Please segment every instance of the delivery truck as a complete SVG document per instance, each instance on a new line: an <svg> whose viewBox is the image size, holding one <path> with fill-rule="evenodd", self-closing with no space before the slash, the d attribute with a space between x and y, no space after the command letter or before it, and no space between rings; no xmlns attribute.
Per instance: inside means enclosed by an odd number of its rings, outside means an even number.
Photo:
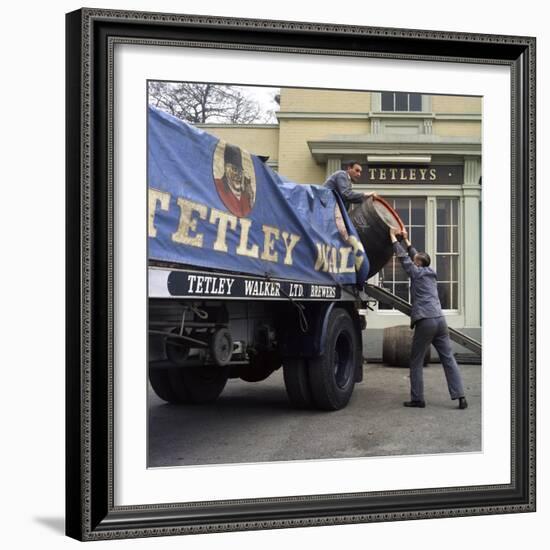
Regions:
<svg viewBox="0 0 550 550"><path fill-rule="evenodd" d="M322 186L292 183L279 175L259 157L150 106L148 113L148 260L149 380L156 395L170 403L208 403L217 399L230 377L258 383L280 368L291 406L335 411L346 406L363 375L362 332L366 329L364 284L371 273L366 250L338 195Z"/></svg>

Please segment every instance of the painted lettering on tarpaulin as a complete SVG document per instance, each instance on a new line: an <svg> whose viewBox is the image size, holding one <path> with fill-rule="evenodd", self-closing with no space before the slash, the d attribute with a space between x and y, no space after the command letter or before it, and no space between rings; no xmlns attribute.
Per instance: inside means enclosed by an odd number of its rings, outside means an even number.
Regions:
<svg viewBox="0 0 550 550"><path fill-rule="evenodd" d="M284 181L254 155L151 107L148 119L148 231L150 259L187 265L328 284L362 284L368 273L368 259L346 212L342 210L337 197L322 186L302 185ZM261 287L251 284L249 295L278 292L276 285ZM224 295L229 283L220 280L217 287L220 295ZM192 285L209 285L208 281L196 280ZM338 213L339 230L334 216Z"/></svg>

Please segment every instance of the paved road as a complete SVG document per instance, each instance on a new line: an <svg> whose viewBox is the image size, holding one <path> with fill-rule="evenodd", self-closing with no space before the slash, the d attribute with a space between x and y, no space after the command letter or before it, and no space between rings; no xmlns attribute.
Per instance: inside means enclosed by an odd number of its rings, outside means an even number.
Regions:
<svg viewBox="0 0 550 550"><path fill-rule="evenodd" d="M456 410L456 402L449 399L441 365L432 364L424 369L427 407L423 409L407 409L401 403L408 398L408 370L375 364L364 367L364 381L356 386L351 402L344 410L333 412L297 411L290 408L287 400L281 370L262 382L248 384L237 379L229 381L218 401L213 405L177 406L167 404L149 390L150 421L149 426L149 467L185 465L236 463L331 458L470 452L481 451L481 367L477 365L461 365L469 404L467 410Z"/></svg>

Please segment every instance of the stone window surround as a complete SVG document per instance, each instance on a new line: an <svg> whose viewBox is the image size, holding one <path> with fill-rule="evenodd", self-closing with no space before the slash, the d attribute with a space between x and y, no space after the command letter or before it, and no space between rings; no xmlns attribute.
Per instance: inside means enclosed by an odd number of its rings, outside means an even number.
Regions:
<svg viewBox="0 0 550 550"><path fill-rule="evenodd" d="M371 95L371 131L373 134L388 133L392 133L392 127L398 132L406 129L418 134L432 134L434 114L432 112L432 99L430 95L421 94L421 111L382 111L381 102L382 92L373 92ZM401 130L396 130L398 126Z"/></svg>

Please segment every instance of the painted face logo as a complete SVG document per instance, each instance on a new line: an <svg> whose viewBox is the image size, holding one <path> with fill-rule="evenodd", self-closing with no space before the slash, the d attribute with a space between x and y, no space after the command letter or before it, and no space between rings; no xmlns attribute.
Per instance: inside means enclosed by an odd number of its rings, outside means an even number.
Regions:
<svg viewBox="0 0 550 550"><path fill-rule="evenodd" d="M243 217L250 213L255 203L256 189L256 177L253 162L250 154L236 146L220 140L216 147L213 162L213 175L216 188L221 200L231 213L239 217Z"/></svg>

